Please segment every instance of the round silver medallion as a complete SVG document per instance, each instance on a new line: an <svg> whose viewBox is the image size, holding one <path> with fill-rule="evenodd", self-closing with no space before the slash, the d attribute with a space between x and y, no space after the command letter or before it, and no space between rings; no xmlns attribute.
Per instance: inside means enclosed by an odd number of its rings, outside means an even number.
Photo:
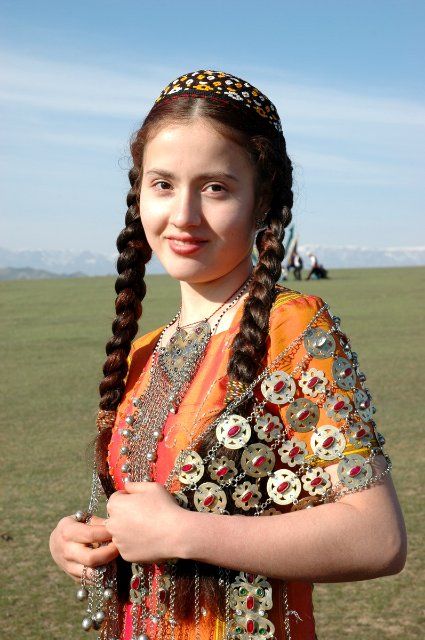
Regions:
<svg viewBox="0 0 425 640"><path fill-rule="evenodd" d="M347 434L349 438L350 443L356 446L364 446L368 444L373 440L374 436L371 426L366 423L362 422L351 423L349 430Z"/></svg>
<svg viewBox="0 0 425 640"><path fill-rule="evenodd" d="M319 496L324 495L331 485L330 475L321 468L317 467L308 471L303 475L301 479L303 484L303 489L308 492L312 496L320 495Z"/></svg>
<svg viewBox="0 0 425 640"><path fill-rule="evenodd" d="M249 440L251 433L251 428L249 422L243 417L236 414L233 414L219 423L216 428L216 434L217 440L227 448L232 449L238 449L244 446Z"/></svg>
<svg viewBox="0 0 425 640"><path fill-rule="evenodd" d="M208 470L210 474L212 480L223 484L235 477L237 473L236 465L232 460L224 456L214 460L208 465Z"/></svg>
<svg viewBox="0 0 425 640"><path fill-rule="evenodd" d="M366 422L372 418L374 411L373 405L369 396L364 390L360 389L356 389L354 393L354 404L357 411L361 419Z"/></svg>
<svg viewBox="0 0 425 640"><path fill-rule="evenodd" d="M202 459L199 454L195 451L189 451L184 459L180 468L180 473L178 477L181 483L186 484L192 484L198 482L202 477L204 473L204 465Z"/></svg>
<svg viewBox="0 0 425 640"><path fill-rule="evenodd" d="M332 373L337 386L344 390L349 390L355 386L356 376L355 370L353 364L347 359L342 357L338 357L333 360L332 366Z"/></svg>
<svg viewBox="0 0 425 640"><path fill-rule="evenodd" d="M298 398L289 405L286 412L287 419L290 425L295 431L302 432L306 432L312 430L317 424L319 417L319 408L315 403L307 398Z"/></svg>
<svg viewBox="0 0 425 640"><path fill-rule="evenodd" d="M282 463L291 467L303 464L304 462L307 450L306 444L302 441L295 438L291 438L293 439L285 441L282 445L278 450Z"/></svg>
<svg viewBox="0 0 425 640"><path fill-rule="evenodd" d="M283 426L279 418L269 413L266 413L258 419L254 426L254 429L258 436L259 440L263 440L267 442L271 442L279 436L283 431Z"/></svg>
<svg viewBox="0 0 425 640"><path fill-rule="evenodd" d="M278 504L285 505L292 503L297 498L301 491L301 483L297 475L289 470L281 469L274 472L267 482L267 492L274 502Z"/></svg>
<svg viewBox="0 0 425 640"><path fill-rule="evenodd" d="M261 497L261 493L256 485L247 481L236 486L235 490L232 494L232 497L235 503L236 507L241 508L246 511L252 508L259 503Z"/></svg>
<svg viewBox="0 0 425 640"><path fill-rule="evenodd" d="M346 418L352 410L352 406L347 396L340 393L334 395L329 397L324 404L324 408L328 416L332 419L336 421L340 421Z"/></svg>
<svg viewBox="0 0 425 640"><path fill-rule="evenodd" d="M247 475L255 478L264 477L273 469L275 462L275 455L271 449L264 444L258 443L254 443L245 448L241 458L241 466Z"/></svg>
<svg viewBox="0 0 425 640"><path fill-rule="evenodd" d="M304 340L304 346L308 353L316 358L321 359L328 358L334 354L336 345L335 340L331 334L320 328L316 327L317 328L310 328L306 333Z"/></svg>
<svg viewBox="0 0 425 640"><path fill-rule="evenodd" d="M353 454L344 457L339 464L337 470L339 479L347 488L356 488L366 484L366 483L372 476L372 466L367 462L363 456L357 454Z"/></svg>
<svg viewBox="0 0 425 640"><path fill-rule="evenodd" d="M194 504L196 509L201 512L207 512L220 513L225 507L227 503L226 493L216 484L211 482L205 482L200 485L194 495Z"/></svg>
<svg viewBox="0 0 425 640"><path fill-rule="evenodd" d="M290 376L284 371L279 370L272 373L266 378L263 381L261 385L261 391L265 399L272 403L279 405L285 404L291 401L294 396L296 387L295 382L291 376Z"/></svg>
<svg viewBox="0 0 425 640"><path fill-rule="evenodd" d="M328 381L323 371L313 368L311 368L306 371L302 373L299 382L300 387L305 395L311 397L315 397L320 394L325 392Z"/></svg>
<svg viewBox="0 0 425 640"><path fill-rule="evenodd" d="M342 455L346 447L346 440L344 434L338 429L332 425L322 425L312 434L310 442L313 451L316 456L325 461L337 459Z"/></svg>

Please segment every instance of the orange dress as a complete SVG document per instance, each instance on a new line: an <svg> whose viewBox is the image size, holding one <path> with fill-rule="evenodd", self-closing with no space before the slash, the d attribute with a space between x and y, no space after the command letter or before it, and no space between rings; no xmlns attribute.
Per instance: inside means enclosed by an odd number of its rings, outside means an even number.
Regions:
<svg viewBox="0 0 425 640"><path fill-rule="evenodd" d="M353 389L344 391L334 383L336 357L344 358L343 341L334 332L335 346L334 356L329 358L317 357L306 351L305 344L299 337L316 314L323 308L324 302L319 298L283 289L278 295L271 311L267 355L267 365L292 344L278 368L291 374L297 381L297 398L314 398L319 414L317 428L324 425L340 429L345 417L341 402L354 404ZM164 439L158 443L157 460L154 466L154 480L164 484L180 451L190 448L190 442L203 432L224 408L227 382L227 368L232 340L238 331L242 310L241 306L237 311L229 329L212 336L197 372L175 414L170 413L164 426ZM152 353L161 332L162 327L134 341L130 355L130 365L124 397L120 405L109 448L108 460L110 472L117 490L124 488L121 467L123 460L120 454L121 432L126 425L125 419L132 411L132 398L142 394L148 383ZM275 639L287 640L285 629L285 614L290 624L290 640L315 640L315 631L312 598L313 585L309 582L286 582L287 601L284 605L284 582L271 579L273 606L268 616L275 626ZM291 431L297 437L294 441L307 457L316 460L313 466L318 472L304 481L309 489L305 502L314 502L314 479L329 464L334 464L336 460L329 457L318 461L313 455L310 431ZM362 423L368 432L369 439L346 438L344 453L356 453L366 458L370 450L366 445L376 441L372 422L364 419ZM221 640L224 636L224 623L204 611L200 625L202 640ZM189 623L181 623L175 630L175 640L195 640L195 627ZM322 311L314 325L328 331L333 325L329 311ZM130 604L127 604L122 640L131 640ZM319 385L315 396L313 378L328 384L330 391L325 395ZM285 455L283 451L277 468L292 468L294 459L287 456L288 464L284 463ZM288 418L287 405L279 405L277 415L286 423ZM182 486L176 475L170 485L172 492L179 491ZM160 640L150 622L146 631L151 639ZM278 512L283 513L296 507L291 504L287 506L278 506ZM291 541L287 540L290 554ZM360 383L357 379L356 387L360 389Z"/></svg>

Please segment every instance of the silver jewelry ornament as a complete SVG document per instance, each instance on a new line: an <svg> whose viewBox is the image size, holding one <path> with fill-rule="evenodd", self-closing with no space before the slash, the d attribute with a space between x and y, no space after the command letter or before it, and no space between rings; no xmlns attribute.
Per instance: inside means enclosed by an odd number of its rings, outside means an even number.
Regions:
<svg viewBox="0 0 425 640"><path fill-rule="evenodd" d="M346 487L353 488L358 488L362 486L366 486L367 481L372 477L372 466L366 461L364 457L358 454L351 454L343 458L339 464L337 470L339 479Z"/></svg>
<svg viewBox="0 0 425 640"><path fill-rule="evenodd" d="M178 477L180 481L184 484L192 484L198 482L204 474L204 466L203 461L199 454L195 451L189 451L183 461L181 467L180 473Z"/></svg>
<svg viewBox="0 0 425 640"><path fill-rule="evenodd" d="M311 368L306 371L302 373L299 382L299 384L304 394L310 397L315 397L325 392L328 381L323 371L313 368Z"/></svg>
<svg viewBox="0 0 425 640"><path fill-rule="evenodd" d="M303 464L306 456L307 450L306 444L302 441L295 438L291 438L293 439L285 441L282 445L278 450L282 463L292 467Z"/></svg>
<svg viewBox="0 0 425 640"><path fill-rule="evenodd" d="M317 424L319 417L319 408L315 403L307 398L301 397L289 404L286 414L287 419L290 425L295 431L302 432L311 431Z"/></svg>
<svg viewBox="0 0 425 640"><path fill-rule="evenodd" d="M225 484L237 475L237 471L236 466L234 461L224 456L216 459L210 463L208 467L208 471L210 475L212 480L220 483L221 484Z"/></svg>
<svg viewBox="0 0 425 640"><path fill-rule="evenodd" d="M241 508L245 511L250 509L257 505L261 497L261 493L256 485L247 481L241 484L236 486L235 490L232 494L232 497L235 503L236 507Z"/></svg>
<svg viewBox="0 0 425 640"><path fill-rule="evenodd" d="M305 335L304 340L304 345L307 352L316 358L323 359L330 357L334 354L336 346L335 340L331 333L329 333L319 327L315 327L308 330Z"/></svg>
<svg viewBox="0 0 425 640"><path fill-rule="evenodd" d="M246 474L251 477L258 478L267 476L274 466L275 462L275 455L271 449L264 444L258 443L248 445L244 450L241 459L241 465Z"/></svg>
<svg viewBox="0 0 425 640"><path fill-rule="evenodd" d="M217 484L210 482L205 482L200 485L194 495L194 504L196 509L201 512L207 512L220 513L225 509L227 502L226 494L224 492Z"/></svg>
<svg viewBox="0 0 425 640"><path fill-rule="evenodd" d="M353 408L347 396L343 394L338 393L334 395L329 397L328 397L324 404L324 408L330 418L336 421L344 420L349 415Z"/></svg>
<svg viewBox="0 0 425 640"><path fill-rule="evenodd" d="M278 416L275 416L269 413L266 413L258 419L254 425L254 430L257 434L259 440L264 440L267 442L271 442L283 433L284 428Z"/></svg>
<svg viewBox="0 0 425 640"><path fill-rule="evenodd" d="M274 502L281 505L286 505L292 503L297 498L301 491L301 483L297 475L292 471L284 469L281 469L274 472L267 482L267 492Z"/></svg>
<svg viewBox="0 0 425 640"><path fill-rule="evenodd" d="M366 422L370 420L373 416L374 408L372 403L370 397L366 391L362 389L356 389L354 393L354 404L357 411L361 419Z"/></svg>
<svg viewBox="0 0 425 640"><path fill-rule="evenodd" d="M265 399L275 404L280 405L285 404L293 400L296 387L295 382L292 377L288 375L285 371L278 370L271 373L268 377L264 379L261 385L261 391Z"/></svg>
<svg viewBox="0 0 425 640"><path fill-rule="evenodd" d="M324 461L334 460L341 457L347 445L346 439L343 433L338 429L332 425L322 425L312 434L310 442L313 452L317 456Z"/></svg>
<svg viewBox="0 0 425 640"><path fill-rule="evenodd" d="M238 449L244 446L248 441L251 435L251 428L249 422L243 417L236 414L233 414L221 421L216 428L216 434L217 440L227 448L232 449Z"/></svg>
<svg viewBox="0 0 425 640"><path fill-rule="evenodd" d="M87 589L83 587L81 587L77 590L76 595L77 600L82 601L86 600L87 599L89 594Z"/></svg>
<svg viewBox="0 0 425 640"><path fill-rule="evenodd" d="M337 386L344 390L349 390L355 386L356 379L356 375L355 370L352 363L347 359L342 357L338 357L334 359L332 366L332 373Z"/></svg>
<svg viewBox="0 0 425 640"><path fill-rule="evenodd" d="M327 490L331 487L330 475L319 467L315 467L317 468L311 469L304 474L301 479L303 484L303 489L309 493L312 496L320 495L321 496L325 494Z"/></svg>

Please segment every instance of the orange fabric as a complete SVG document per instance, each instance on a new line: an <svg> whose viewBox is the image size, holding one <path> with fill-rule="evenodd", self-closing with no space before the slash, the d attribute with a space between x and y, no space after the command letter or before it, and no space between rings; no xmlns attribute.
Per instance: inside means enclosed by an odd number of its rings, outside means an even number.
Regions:
<svg viewBox="0 0 425 640"><path fill-rule="evenodd" d="M191 439L196 438L224 407L227 377L226 373L231 342L238 329L242 311L241 307L235 315L230 329L212 336L197 374L179 407L177 414L169 414L164 430L165 438L158 446L158 460L155 466L155 480L164 484L179 452L188 446ZM121 441L120 430L125 427L125 417L130 411L129 405L133 396L140 396L148 384L151 355L162 328L159 328L134 342L130 356L131 364L127 381L125 395L119 409L109 449L108 462L117 489L124 488L120 468L122 462L119 452ZM268 339L267 363L271 362L281 351L305 329L309 322L324 303L320 298L284 291L278 296L270 317L270 335ZM288 583L288 594L289 608L297 612L302 621L297 621L294 615L290 617L291 634L292 640L314 640L315 634L312 599L312 584L306 582ZM283 600L280 581L272 580L274 606L269 616L276 628L275 635L278 640L285 640L283 617ZM222 625L208 615L202 618L201 640L218 640L222 638ZM306 352L302 344L299 349L294 350L279 367L290 373ZM194 628L179 624L175 640L195 640ZM131 638L129 611L127 606L125 629L122 638L127 640ZM328 373L323 360L316 360L312 358L309 365ZM319 326L330 328L331 319L327 312L321 316ZM322 410L319 424L334 424ZM180 487L179 481L175 478L170 489L177 491ZM304 440L309 447L307 434L297 433L296 437ZM154 629L148 629L149 638L155 638ZM288 540L288 554L291 548L292 541ZM326 366L331 367L328 360Z"/></svg>

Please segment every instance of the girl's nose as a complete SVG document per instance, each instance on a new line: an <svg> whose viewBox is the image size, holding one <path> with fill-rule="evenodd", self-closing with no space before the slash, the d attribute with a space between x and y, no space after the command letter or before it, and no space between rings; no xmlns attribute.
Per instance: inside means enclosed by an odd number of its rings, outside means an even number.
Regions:
<svg viewBox="0 0 425 640"><path fill-rule="evenodd" d="M181 228L192 226L198 226L201 221L201 205L199 196L188 189L182 189L178 195L173 201L172 210L170 217L170 223L176 227Z"/></svg>

